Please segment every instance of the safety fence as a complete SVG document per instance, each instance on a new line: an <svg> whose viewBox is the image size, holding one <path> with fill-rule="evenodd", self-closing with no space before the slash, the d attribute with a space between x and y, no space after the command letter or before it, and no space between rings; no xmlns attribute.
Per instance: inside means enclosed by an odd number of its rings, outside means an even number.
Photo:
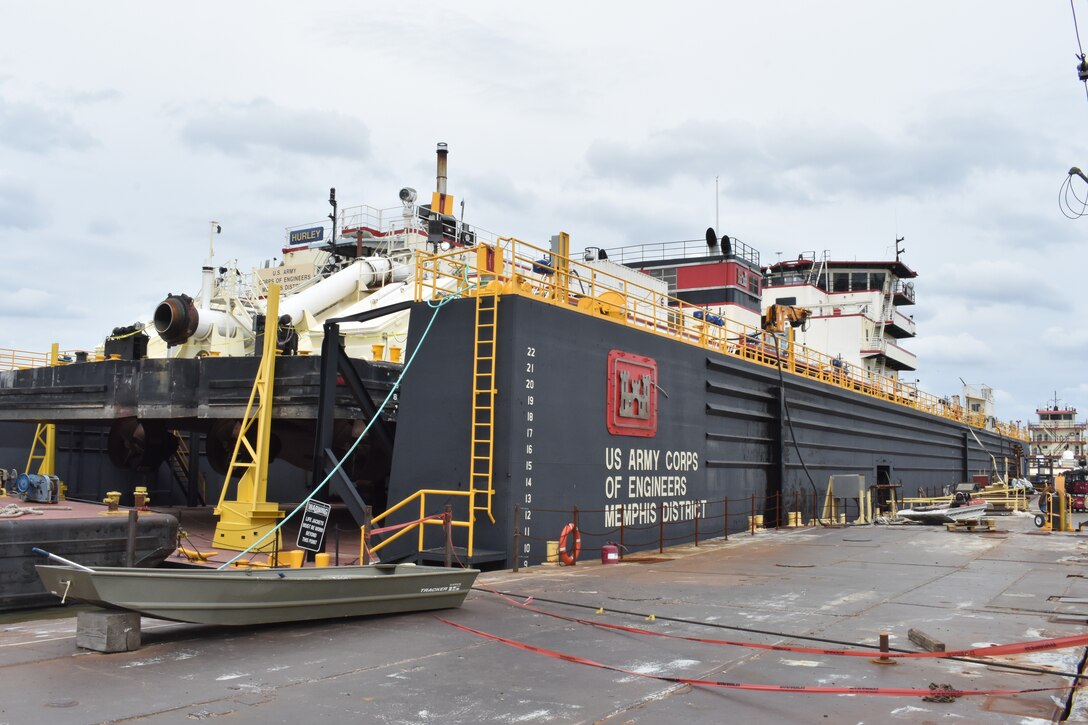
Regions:
<svg viewBox="0 0 1088 725"><path fill-rule="evenodd" d="M9 370L17 370L50 366L51 352L38 352L4 348L0 348L0 371ZM56 365L66 365L76 362L98 362L107 359L104 355L92 355L85 351L79 350L58 350Z"/></svg>
<svg viewBox="0 0 1088 725"><path fill-rule="evenodd" d="M581 555L601 554L604 546L614 544L623 552L664 551L666 546L691 543L696 547L710 539L728 540L731 535L755 535L757 530L786 529L821 526L843 526L871 521L872 512L864 499L845 497L828 498L817 492L797 489L769 496L725 497L718 499L680 502L661 500L649 507L641 503L628 506L621 504L603 509L589 509L573 506L568 509L531 508L535 522L544 514L553 520L561 518L558 514L569 514L569 525L542 535L528 535L523 506L514 505L512 551L525 552L525 544L537 542L546 548L548 543L558 543L557 557L565 563L573 563ZM605 522L601 528L595 528L591 522ZM519 569L516 557L514 570Z"/></svg>

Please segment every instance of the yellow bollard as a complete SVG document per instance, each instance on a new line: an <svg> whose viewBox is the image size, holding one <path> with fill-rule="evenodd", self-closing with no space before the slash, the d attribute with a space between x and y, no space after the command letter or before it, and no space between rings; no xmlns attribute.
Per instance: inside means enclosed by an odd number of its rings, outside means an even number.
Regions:
<svg viewBox="0 0 1088 725"><path fill-rule="evenodd" d="M559 545L558 541L546 541L546 563L553 564L558 563L559 559L558 557Z"/></svg>
<svg viewBox="0 0 1088 725"><path fill-rule="evenodd" d="M326 567L330 566L331 554L325 552L315 554L315 567Z"/></svg>
<svg viewBox="0 0 1088 725"><path fill-rule="evenodd" d="M391 346L389 349L390 361L394 363L399 363L401 359L402 348L395 346Z"/></svg>
<svg viewBox="0 0 1088 725"><path fill-rule="evenodd" d="M385 346L381 344L372 344L372 354L373 360L378 361L384 360L384 354Z"/></svg>
<svg viewBox="0 0 1088 725"><path fill-rule="evenodd" d="M116 511L118 510L121 494L119 491L108 491L102 503L107 504L109 511Z"/></svg>
<svg viewBox="0 0 1088 725"><path fill-rule="evenodd" d="M281 552L282 563L291 568L301 568L305 559L305 551L297 549Z"/></svg>

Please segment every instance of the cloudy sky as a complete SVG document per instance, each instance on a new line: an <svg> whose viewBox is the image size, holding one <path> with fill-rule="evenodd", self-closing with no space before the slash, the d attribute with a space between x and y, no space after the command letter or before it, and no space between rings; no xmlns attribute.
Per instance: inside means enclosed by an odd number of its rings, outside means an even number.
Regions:
<svg viewBox="0 0 1088 725"><path fill-rule="evenodd" d="M399 187L433 188L435 142L450 144L450 190L466 203L466 220L496 233L542 242L562 228L576 248L698 238L715 217L715 177L719 177L720 229L761 251L764 261L811 251L849 260L894 257L894 238L906 236L904 260L916 271L919 372L922 389L941 394L958 393L959 379L995 388L1000 418L1028 420L1053 395L1088 414L1086 282L1074 268L1087 251L1088 219L1066 220L1057 197L1069 166L1088 166L1088 99L1075 74L1077 42L1069 3L996 1L824 2L523 3L203 2L64 3L0 1L0 346L28 350L92 347L116 326L146 319L167 292L196 292L208 244L208 219L221 222L216 261L238 259L245 269L280 253L286 227L324 218L332 185L344 205L396 206ZM1088 0L1073 0L1087 24Z"/></svg>

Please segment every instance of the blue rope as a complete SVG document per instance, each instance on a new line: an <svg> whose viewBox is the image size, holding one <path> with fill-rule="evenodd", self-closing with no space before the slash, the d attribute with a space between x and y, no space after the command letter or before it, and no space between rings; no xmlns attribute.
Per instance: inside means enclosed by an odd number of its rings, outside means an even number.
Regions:
<svg viewBox="0 0 1088 725"><path fill-rule="evenodd" d="M375 414L367 424L363 431L341 459L336 464L321 483L314 487L313 491L300 502L297 507L267 533L233 558L216 569L221 571L233 564L275 534L305 506L331 479L340 469L345 461L349 458L378 418L400 386L403 378L426 339L441 308L450 302L463 296L473 285L469 285L460 289L436 302L425 301L434 311L418 343L402 369L400 374L385 398L379 406Z"/></svg>

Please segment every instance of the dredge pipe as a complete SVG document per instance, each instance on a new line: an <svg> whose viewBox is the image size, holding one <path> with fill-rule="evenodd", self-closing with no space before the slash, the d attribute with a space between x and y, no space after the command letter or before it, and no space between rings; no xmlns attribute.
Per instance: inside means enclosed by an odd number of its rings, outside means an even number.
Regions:
<svg viewBox="0 0 1088 725"><path fill-rule="evenodd" d="M202 341L209 337L214 328L223 337L234 337L241 325L226 312L198 307L192 298L185 294L175 295L171 294L157 306L153 316L154 325L157 333L170 346L178 345L193 341Z"/></svg>
<svg viewBox="0 0 1088 725"><path fill-rule="evenodd" d="M292 325L297 325L302 319L305 312L317 315L358 290L365 289L388 282L393 276L393 263L388 257L372 256L359 259L316 284L286 298L281 305L280 310L283 316L289 317Z"/></svg>
<svg viewBox="0 0 1088 725"><path fill-rule="evenodd" d="M156 307L153 317L154 326L159 336L170 346L182 344L188 341L194 334L199 323L199 317L196 307L192 298L184 294L175 295L171 294Z"/></svg>

